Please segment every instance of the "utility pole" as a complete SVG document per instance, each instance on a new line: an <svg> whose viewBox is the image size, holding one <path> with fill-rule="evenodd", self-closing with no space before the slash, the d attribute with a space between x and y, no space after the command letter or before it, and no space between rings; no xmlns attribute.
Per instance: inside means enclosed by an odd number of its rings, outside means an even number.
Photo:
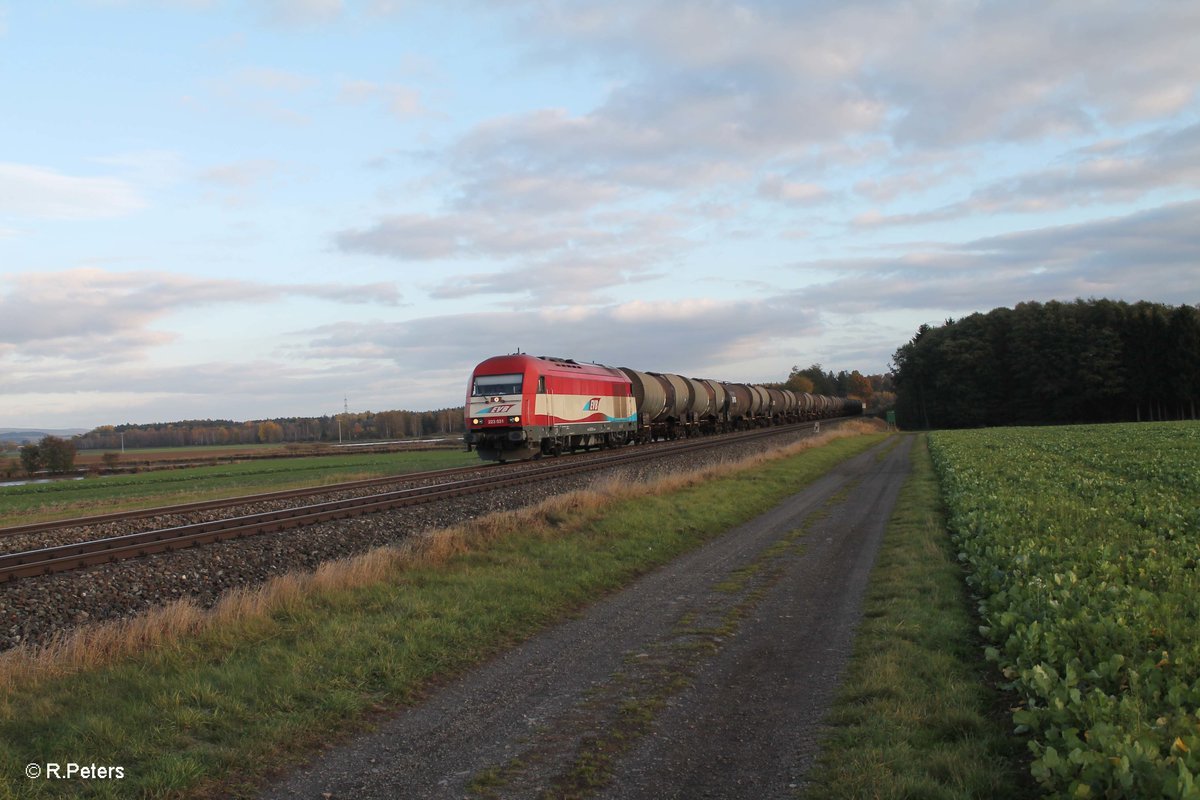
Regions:
<svg viewBox="0 0 1200 800"><path fill-rule="evenodd" d="M338 416L338 428L339 444L342 444L342 416L348 416L348 397L344 395L343 401L343 415Z"/></svg>

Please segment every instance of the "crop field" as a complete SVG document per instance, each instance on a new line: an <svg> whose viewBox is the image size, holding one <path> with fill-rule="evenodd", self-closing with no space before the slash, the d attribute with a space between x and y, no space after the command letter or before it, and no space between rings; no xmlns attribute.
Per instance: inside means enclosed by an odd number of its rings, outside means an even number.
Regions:
<svg viewBox="0 0 1200 800"><path fill-rule="evenodd" d="M0 526L123 510L237 496L426 470L465 466L479 462L476 454L447 449L441 450L379 454L359 453L279 459L265 459L240 463L176 469L143 473L0 487Z"/></svg>
<svg viewBox="0 0 1200 800"><path fill-rule="evenodd" d="M1012 716L1018 734L1029 737L1033 776L1048 795L1064 797L1200 797L1200 494L1200 422L945 431L931 435L930 442L956 546L978 606L987 657L997 665L999 680L1018 697Z"/></svg>

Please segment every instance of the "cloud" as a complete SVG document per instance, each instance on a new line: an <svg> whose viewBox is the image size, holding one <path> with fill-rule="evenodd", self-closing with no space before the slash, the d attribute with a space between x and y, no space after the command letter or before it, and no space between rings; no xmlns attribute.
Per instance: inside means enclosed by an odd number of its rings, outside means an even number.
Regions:
<svg viewBox="0 0 1200 800"><path fill-rule="evenodd" d="M920 3L891 8L872 30L875 34L873 51L862 73L894 110L890 133L901 146L936 147L986 141L1024 141L1096 131L1103 124L1121 125L1136 120L1156 120L1179 111L1192 101L1200 70L1192 59L1180 58L1200 19L1197 9L1182 4L1156 3L1152 9L1114 4L1098 5L1081 0L1050 5L1022 2L995 5ZM1130 69L1114 69L1113 64L1128 64Z"/></svg>
<svg viewBox="0 0 1200 800"><path fill-rule="evenodd" d="M344 11L343 0L255 0L268 23L285 27L305 27L331 23L340 18Z"/></svg>
<svg viewBox="0 0 1200 800"><path fill-rule="evenodd" d="M507 268L454 276L434 290L442 298L520 289L525 277L541 278L552 264L571 264L589 287L589 263L615 265L613 284L661 269L664 239L655 230L597 226L596 215L621 210L670 210L680 231L714 224L700 209L715 202L736 204L744 233L774 236L784 216L762 210L765 203L816 210L847 201L860 201L835 213L856 228L927 224L981 214L1030 213L1103 203L1135 202L1163 186L1197 187L1197 136L1192 128L1131 136L1108 153L1081 145L1051 164L998 177L1013 161L973 186L983 155L996 143L1054 142L1132 121L1156 122L1189 101L1180 90L1200 80L1200 62L1183 57L1183 41L1200 16L1182 4L1168 4L1160 15L1076 2L1033 8L1025 2L998 6L925 2L888 6L866 1L834 4L616 2L600 13L589 3L560 0L507 6L533 66L586 64L610 79L605 94L587 110L550 105L478 121L440 155L438 177L445 187L441 208L379 215L333 234L337 249L405 260L494 259ZM374 98L381 89L370 82L348 82L342 92L347 99ZM1114 51L1138 66L1128 74L1108 75ZM1168 88L1153 104L1143 101L1154 85ZM680 235L673 237L679 253L695 246ZM864 209L861 199L898 206ZM737 235L727 221L720 234ZM623 245L606 244L617 233Z"/></svg>
<svg viewBox="0 0 1200 800"><path fill-rule="evenodd" d="M29 165L10 163L0 163L0 214L22 217L65 220L103 219L128 215L144 207L145 202L133 186L122 180L110 177L76 177Z"/></svg>
<svg viewBox="0 0 1200 800"><path fill-rule="evenodd" d="M853 260L815 261L796 265L803 270L843 272L848 276L800 292L805 303L849 313L904 309L925 310L984 311L1029 300L1090 298L1137 298L1172 304L1195 304L1200 297L1200 200L1161 207L1117 217L980 238L960 245L945 245L908 252L898 257L867 257Z"/></svg>
<svg viewBox="0 0 1200 800"><path fill-rule="evenodd" d="M822 325L815 311L797 307L789 295L769 299L738 301L690 300L670 302L635 301L600 307L571 307L520 311L447 315L394 323L345 322L300 332L309 342L297 356L327 358L374 358L392 361L415 373L455 364L463 376L482 358L519 349L538 355L554 355L649 370L694 373L722 369L730 374L715 377L748 380L756 366L748 366L768 351L789 351L794 340L816 333Z"/></svg>
<svg viewBox="0 0 1200 800"><path fill-rule="evenodd" d="M309 284L271 285L244 281L204 279L161 272L110 272L92 267L45 274L27 273L4 278L10 289L0 295L0 357L30 358L35 357L61 358L71 361L106 360L141 356L147 349L170 342L175 336L149 327L175 311L215 305L276 302L288 296L303 296L343 303L396 305L401 299L394 283L353 286Z"/></svg>
<svg viewBox="0 0 1200 800"><path fill-rule="evenodd" d="M828 199L829 194L827 190L819 184L805 182L789 181L778 175L767 176L759 185L758 190L759 195L768 199L792 205L808 205L822 202Z"/></svg>
<svg viewBox="0 0 1200 800"><path fill-rule="evenodd" d="M338 93L338 100L353 105L361 105L367 103L379 103L395 118L405 120L430 114L422 103L420 91L411 87L397 84L385 84L364 80L347 80L342 83Z"/></svg>
<svg viewBox="0 0 1200 800"><path fill-rule="evenodd" d="M1041 213L1052 210L1093 205L1136 202L1151 192L1172 188L1191 190L1200 189L1200 123L1179 128L1167 127L1124 140L1101 141L1076 149L1049 166L1028 171L975 188L963 200L912 213L887 214L877 211L865 212L854 219L853 224L859 227L874 227L925 224L951 220L973 215L1007 213ZM878 198L887 199L905 185L912 189L922 188L915 176L905 176L892 181L869 184L860 188Z"/></svg>
<svg viewBox="0 0 1200 800"><path fill-rule="evenodd" d="M637 77L619 87L603 116L639 120L658 130L680 130L672 121L708 121L689 140L730 142L743 135L745 145L821 140L863 133L886 133L902 146L935 147L981 141L1024 140L1094 129L1098 121L1118 124L1173 115L1195 100L1200 64L1186 55L1200 20L1200 10L1190 3L1154 3L1151 8L1077 0L1059 3L949 4L935 0L886 5L869 1L817 4L715 2L689 5L641 0L606 4L602 11L587 2L526 3L517 24L541 34L543 58L619 64L626 76L634 67Z"/></svg>
<svg viewBox="0 0 1200 800"><path fill-rule="evenodd" d="M606 179L581 176L542 174L535 170L525 170L504 165L492 165L484 168L463 169L463 182L453 205L460 210L490 210L501 209L507 214L520 212L535 215L580 212L614 203L629 195L620 185Z"/></svg>
<svg viewBox="0 0 1200 800"><path fill-rule="evenodd" d="M125 152L93 158L94 162L121 170L133 184L148 190L154 190L173 185L185 177L188 172L184 158L179 152L167 150L143 150Z"/></svg>
<svg viewBox="0 0 1200 800"><path fill-rule="evenodd" d="M332 365L311 361L297 362L270 358L254 358L237 362L209 362L167 365L133 361L115 361L101 370L80 370L73 365L49 366L36 373L11 372L6 375L2 425L14 421L60 420L71 427L130 422L176 421L186 419L254 419L339 413L347 395L352 410L385 410L404 407L420 410L461 403L458 390L449 393L439 380L465 385L466 376L448 375L435 371L418 376L400 374L390 362L355 362L349 380L345 361Z"/></svg>
<svg viewBox="0 0 1200 800"><path fill-rule="evenodd" d="M569 306L585 298L593 305L610 301L603 291L619 285L650 281L662 275L653 263L646 263L628 255L615 255L600 257L581 252L572 254L563 253L541 262L498 271L458 275L430 288L430 296L435 299L448 299L497 294L525 296L534 305Z"/></svg>
<svg viewBox="0 0 1200 800"><path fill-rule="evenodd" d="M258 159L227 163L204 170L198 176L201 181L232 189L241 189L271 179L280 171L280 163L271 159Z"/></svg>
<svg viewBox="0 0 1200 800"><path fill-rule="evenodd" d="M279 161L272 159L247 159L213 166L199 172L197 178L201 184L211 187L213 193L227 206L236 206L246 203L258 187L270 184L283 173L284 165Z"/></svg>
<svg viewBox="0 0 1200 800"><path fill-rule="evenodd" d="M258 91L282 94L299 94L320 85L318 80L300 73L276 68L254 66L240 69L236 76L236 83L245 88Z"/></svg>
<svg viewBox="0 0 1200 800"><path fill-rule="evenodd" d="M300 104L308 100L324 86L322 80L303 73L271 67L252 66L241 68L229 74L206 82L208 88L219 102L239 112L289 127L306 127L313 121L310 113L299 110Z"/></svg>
<svg viewBox="0 0 1200 800"><path fill-rule="evenodd" d="M598 195L615 193L614 187L647 192L705 189L745 178L768 160L802 156L812 143L843 135L859 127L856 122L811 114L809 99L760 91L754 86L743 87L679 78L676 86L628 86L614 91L605 104L589 114L574 114L554 108L491 119L473 128L452 148L450 161L469 181L492 175L535 176L550 187L564 182L579 187L591 184Z"/></svg>
<svg viewBox="0 0 1200 800"><path fill-rule="evenodd" d="M660 274L666 263L691 246L682 235L683 220L673 214L657 212L610 211L587 214L570 212L529 217L517 211L490 212L481 209L435 215L407 214L385 217L370 227L343 231L335 235L335 246L343 251L367 253L406 261L484 258L497 266L486 272L456 273L428 287L432 299L447 299L496 294L520 294L539 304L574 304L582 297L609 287L647 280ZM604 302L605 298L592 296L592 302Z"/></svg>
<svg viewBox="0 0 1200 800"><path fill-rule="evenodd" d="M422 213L387 216L368 228L345 230L334 235L336 247L347 252L361 252L407 260L448 258L466 254L472 250L473 237L478 229L470 217L438 216Z"/></svg>
<svg viewBox="0 0 1200 800"><path fill-rule="evenodd" d="M839 196L811 177L831 169L873 166L872 173L889 177L858 180L858 191L878 201L907 200L907 210L859 212L858 226L937 222L975 213L1036 212L1083 203L1127 201L1159 185L1157 178L1194 187L1195 166L1169 173L1143 140L1111 163L1078 150L1073 160L993 182L962 201L914 211L910 194L969 179L986 149L998 143L1063 142L1128 125L1160 122L1196 103L1200 62L1184 55L1200 21L1200 9L1184 3L1155 4L1154 10L1077 1L1054 4L945 4L936 0L883 6L868 1L832 4L616 2L599 11L589 3L561 0L520 4L512 25L530 45L530 59L557 68L563 61L593 67L611 79L608 93L593 109L580 112L552 106L486 120L467 132L453 148L447 162L480 202L548 207L567 185L576 208L592 208L615 201L653 203L663 191L747 196L746 181L756 180L758 199L815 207ZM504 193L510 177L525 180L527 193ZM1132 66L1115 72L1113 62Z"/></svg>
<svg viewBox="0 0 1200 800"><path fill-rule="evenodd" d="M626 251L656 242L662 244L679 229L682 221L671 214L662 212L644 213L617 210L587 213L568 208L529 216L519 205L515 208L471 208L439 214L413 213L387 216L364 228L342 230L334 235L335 246L346 252L361 252L403 260L449 259L481 256L500 258L540 256L586 250L590 255L599 256L615 251ZM670 243L676 246L682 242L675 240Z"/></svg>
<svg viewBox="0 0 1200 800"><path fill-rule="evenodd" d="M599 10L585 3L561 2L551 4L551 14L534 5L520 23L542 33L548 58L594 59L623 65L625 77L596 116L620 129L657 131L665 145L731 148L744 152L790 146L871 129L881 122L884 109L855 79L871 44L861 34L869 15L842 11L843 3L820 7L767 3L717 3L685 5L663 2L625 2Z"/></svg>

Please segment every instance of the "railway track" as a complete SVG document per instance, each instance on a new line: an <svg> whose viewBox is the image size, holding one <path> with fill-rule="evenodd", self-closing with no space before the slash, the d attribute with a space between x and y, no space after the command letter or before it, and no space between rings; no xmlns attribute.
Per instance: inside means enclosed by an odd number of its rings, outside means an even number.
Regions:
<svg viewBox="0 0 1200 800"><path fill-rule="evenodd" d="M222 509L263 502L279 501L345 491L352 491L377 486L447 477L479 471L482 467L472 466L386 476L287 490L283 490L181 504L38 522L0 528L0 538L4 538L70 527L86 527L151 517L175 515Z"/></svg>
<svg viewBox="0 0 1200 800"><path fill-rule="evenodd" d="M0 555L0 583L85 568L111 562L306 526L488 491L519 484L559 478L724 445L732 441L743 442L813 428L813 422L714 437L676 441L649 448L640 447L608 453L588 459L554 461L520 469L503 468L486 470L485 475L459 479L455 476L479 470L478 466L365 480L301 490L295 490L117 514L104 515L0 530L0 536L73 526L234 506L256 501L289 499L351 488L355 489L419 478L434 478L439 483L270 511Z"/></svg>

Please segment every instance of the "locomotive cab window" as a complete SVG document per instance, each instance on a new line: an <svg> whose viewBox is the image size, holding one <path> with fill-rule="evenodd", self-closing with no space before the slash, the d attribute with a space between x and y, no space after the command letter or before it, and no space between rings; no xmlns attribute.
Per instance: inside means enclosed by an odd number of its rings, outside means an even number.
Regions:
<svg viewBox="0 0 1200 800"><path fill-rule="evenodd" d="M505 374L501 375L476 375L472 391L472 396L479 397L498 395L520 394L522 390L523 376L519 374Z"/></svg>
<svg viewBox="0 0 1200 800"><path fill-rule="evenodd" d="M545 376L539 376L538 380L537 389L537 394L546 394L546 387Z"/></svg>

